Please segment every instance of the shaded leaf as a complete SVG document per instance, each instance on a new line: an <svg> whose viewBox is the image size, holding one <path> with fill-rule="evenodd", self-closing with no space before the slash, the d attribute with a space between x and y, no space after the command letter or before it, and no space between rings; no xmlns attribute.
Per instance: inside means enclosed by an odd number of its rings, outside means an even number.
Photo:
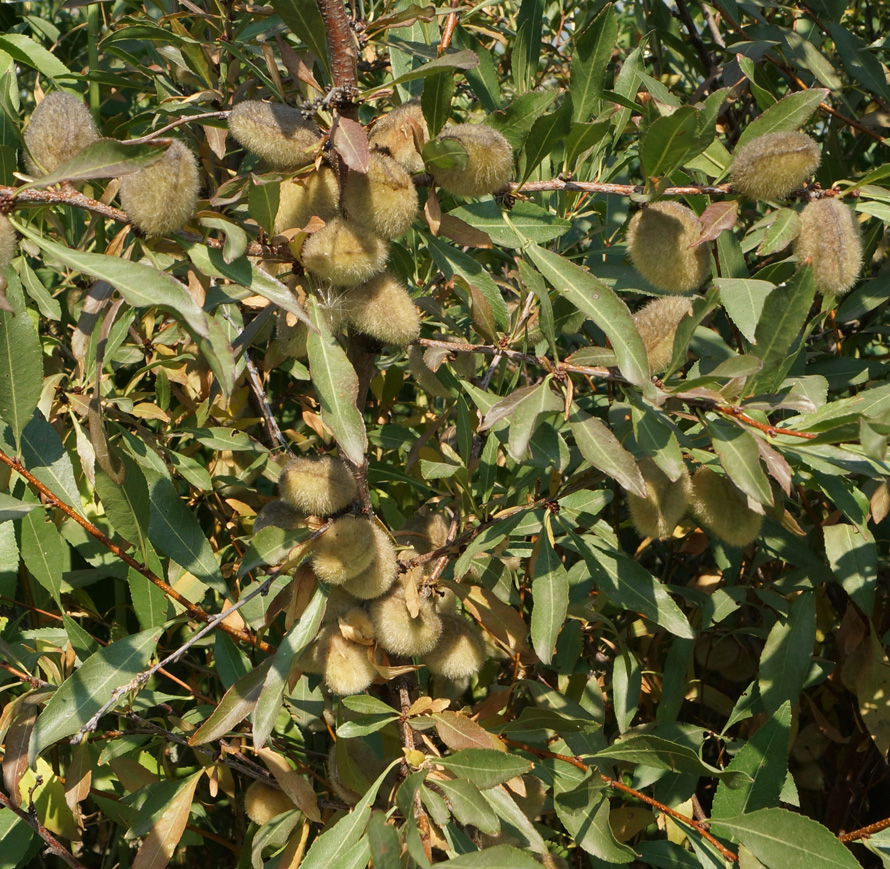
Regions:
<svg viewBox="0 0 890 869"><path fill-rule="evenodd" d="M596 17L575 39L575 47L571 57L571 88L575 120L583 122L588 120L602 95L603 87L608 65L617 39L618 29L614 8L611 3L605 6Z"/></svg>
<svg viewBox="0 0 890 869"><path fill-rule="evenodd" d="M142 844L132 863L132 869L164 869L174 854L187 824L197 785L204 774L201 770L188 778L168 804Z"/></svg>
<svg viewBox="0 0 890 869"><path fill-rule="evenodd" d="M436 762L460 779L464 779L483 789L491 788L503 783L514 777L531 771L532 764L523 758L491 749L466 749L455 753L446 758L439 758Z"/></svg>
<svg viewBox="0 0 890 869"><path fill-rule="evenodd" d="M569 423L577 446L585 460L589 462L595 467L617 480L624 489L642 497L646 497L646 485L633 456L625 450L611 430L596 417L589 416L579 409L574 407Z"/></svg>
<svg viewBox="0 0 890 869"><path fill-rule="evenodd" d="M876 543L873 537L867 536L855 526L843 523L828 526L823 529L826 553L832 571L844 589L865 614L871 616L874 605L874 597L878 576L878 555Z"/></svg>

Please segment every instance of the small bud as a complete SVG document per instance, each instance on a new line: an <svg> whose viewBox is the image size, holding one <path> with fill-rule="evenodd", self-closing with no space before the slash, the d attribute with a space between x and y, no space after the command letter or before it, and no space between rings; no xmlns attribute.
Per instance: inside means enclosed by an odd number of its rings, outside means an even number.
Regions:
<svg viewBox="0 0 890 869"><path fill-rule="evenodd" d="M6 269L9 265L16 254L18 245L14 228L8 218L4 215L0 215L0 270Z"/></svg>
<svg viewBox="0 0 890 869"><path fill-rule="evenodd" d="M420 331L420 315L404 284L388 272L384 272L365 283L346 291L342 298L344 319L355 330L372 337L384 344L406 346L418 338Z"/></svg>
<svg viewBox="0 0 890 869"><path fill-rule="evenodd" d="M338 585L358 575L370 565L375 555L375 539L373 523L364 517L343 516L335 521L315 542L310 556L312 567L319 579L329 584Z"/></svg>
<svg viewBox="0 0 890 869"><path fill-rule="evenodd" d="M690 481L688 473L684 466L683 475L676 481L671 481L651 458L644 458L638 465L646 484L647 497L641 497L631 492L627 492L628 504L634 526L641 537L661 538L669 536L673 532L689 505Z"/></svg>
<svg viewBox="0 0 890 869"><path fill-rule="evenodd" d="M424 348L418 345L411 345L408 350L407 356L408 366L418 385L432 397L450 398L451 394L424 361Z"/></svg>
<svg viewBox="0 0 890 869"><path fill-rule="evenodd" d="M377 677L377 672L368 657L368 647L348 640L337 629L325 629L328 638L323 677L326 684L332 693L343 696L364 692Z"/></svg>
<svg viewBox="0 0 890 869"><path fill-rule="evenodd" d="M351 219L384 238L391 239L401 236L409 229L418 211L418 195L410 175L395 159L381 153L372 152L367 173L350 172L345 187L343 204Z"/></svg>
<svg viewBox="0 0 890 869"><path fill-rule="evenodd" d="M231 111L228 121L231 133L247 150L265 160L272 168L282 170L294 170L312 162L320 145L321 133L315 124L304 119L301 111L290 106L255 100L239 102Z"/></svg>
<svg viewBox="0 0 890 869"><path fill-rule="evenodd" d="M359 600L370 600L378 597L388 591L397 578L397 561L394 545L387 532L379 526L372 523L374 538L372 549L373 554L370 564L360 572L342 584L345 590Z"/></svg>
<svg viewBox="0 0 890 869"><path fill-rule="evenodd" d="M425 172L424 163L417 146L418 138L421 146L430 139L419 101L413 100L394 109L377 120L369 133L369 142L372 148L386 153L396 160L408 172L414 174Z"/></svg>
<svg viewBox="0 0 890 869"><path fill-rule="evenodd" d="M464 196L480 196L497 191L507 183L512 172L513 152L510 143L500 132L484 124L462 124L446 127L438 136L438 140L456 140L467 150L467 161L463 168L431 168L431 172L437 184L453 194Z"/></svg>
<svg viewBox="0 0 890 869"><path fill-rule="evenodd" d="M454 680L474 675L480 670L486 659L485 643L479 628L460 616L442 615L442 634L436 646L424 656L424 662L433 673Z"/></svg>
<svg viewBox="0 0 890 869"><path fill-rule="evenodd" d="M307 225L313 216L327 222L339 214L339 186L336 173L330 166L322 166L305 175L282 181L279 188L279 204L274 223L273 234L278 234L290 229L301 229Z"/></svg>
<svg viewBox="0 0 890 869"><path fill-rule="evenodd" d="M358 496L355 480L343 461L333 456L299 457L290 461L282 471L279 481L280 496L292 507L309 515L329 516L348 506Z"/></svg>
<svg viewBox="0 0 890 869"><path fill-rule="evenodd" d="M758 536L762 523L762 516L748 508L742 501L734 486L727 478L706 467L701 467L692 478L690 503L693 515L710 532L724 542L732 546L741 547L747 546Z"/></svg>
<svg viewBox="0 0 890 869"><path fill-rule="evenodd" d="M303 525L305 515L292 507L284 499L276 499L265 505L256 517L253 527L253 534L258 533L263 527L273 526L288 530L295 530Z"/></svg>
<svg viewBox="0 0 890 869"><path fill-rule="evenodd" d="M245 810L251 821L261 826L279 814L292 810L296 807L292 800L282 791L263 782L254 780L247 788L244 795Z"/></svg>
<svg viewBox="0 0 890 869"><path fill-rule="evenodd" d="M59 90L46 95L33 112L24 136L26 148L25 163L28 174L38 177L53 171L88 145L97 140L99 135L89 110L82 100L71 94Z"/></svg>
<svg viewBox="0 0 890 869"><path fill-rule="evenodd" d="M841 295L850 290L856 282L862 268L863 252L860 226L852 210L836 199L812 200L800 213L800 230L796 245L797 258L802 265L808 257L812 260L813 276L816 289L823 294Z"/></svg>
<svg viewBox="0 0 890 869"><path fill-rule="evenodd" d="M334 286L351 287L367 281L384 270L389 252L388 243L360 225L340 218L333 218L321 229L309 237L302 246L301 256L304 267L318 277L329 280Z"/></svg>
<svg viewBox="0 0 890 869"><path fill-rule="evenodd" d="M817 143L804 132L778 132L758 136L736 150L730 172L734 191L751 199L764 200L783 198L810 178L820 162L821 156Z"/></svg>
<svg viewBox="0 0 890 869"><path fill-rule="evenodd" d="M402 577L392 592L384 597L370 603L370 615L374 625L378 643L383 649L392 654L408 656L425 655L434 649L442 633L442 620L432 597L420 599L418 613L414 618L409 611L405 596L406 583L414 583L413 577Z"/></svg>
<svg viewBox="0 0 890 869"><path fill-rule="evenodd" d="M197 161L187 146L178 140L173 140L159 161L143 169L121 177L120 198L123 209L134 224L148 235L161 236L180 228L196 211L200 182Z"/></svg>
<svg viewBox="0 0 890 869"><path fill-rule="evenodd" d="M705 282L710 272L710 256L707 244L691 247L701 236L701 224L694 211L674 201L658 201L637 212L630 221L627 234L628 251L634 266L641 275L655 287L667 291L680 293L695 290Z"/></svg>
<svg viewBox="0 0 890 869"><path fill-rule="evenodd" d="M692 310L691 300L683 296L670 296L653 299L633 315L634 322L646 348L649 364L650 375L662 374L669 367L672 357L674 340L679 324Z"/></svg>

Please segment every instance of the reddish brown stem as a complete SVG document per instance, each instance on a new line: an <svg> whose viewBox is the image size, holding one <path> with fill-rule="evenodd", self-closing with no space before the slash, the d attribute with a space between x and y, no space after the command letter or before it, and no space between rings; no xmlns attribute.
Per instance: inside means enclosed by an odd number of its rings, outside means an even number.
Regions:
<svg viewBox="0 0 890 869"><path fill-rule="evenodd" d="M865 827L859 829L839 836L838 839L844 843L866 838L890 827L890 818L885 818L884 820L876 822Z"/></svg>
<svg viewBox="0 0 890 869"><path fill-rule="evenodd" d="M102 531L71 508L25 468L18 460L12 458L0 449L0 460L21 476L37 489L48 503L76 522L111 552L162 590L165 594L184 608L192 618L208 624L214 617L188 600L151 571L146 565L140 563L107 537ZM270 653L276 651L273 647L248 632L220 623L218 627L226 633L242 642L248 643L263 651Z"/></svg>
<svg viewBox="0 0 890 869"><path fill-rule="evenodd" d="M715 404L712 408L716 411L732 417L746 425L756 428L761 431L772 436L784 435L807 439L812 439L818 436L816 434L808 432L801 432L758 422L743 412L740 408L730 405L725 405Z"/></svg>
<svg viewBox="0 0 890 869"><path fill-rule="evenodd" d="M357 46L344 3L340 0L316 0L324 25L334 87L350 92L343 95L351 99L352 94L357 88Z"/></svg>
<svg viewBox="0 0 890 869"><path fill-rule="evenodd" d="M87 869L84 865L77 860L59 841L49 830L45 828L37 818L30 813L23 810L8 797L0 791L0 805L8 808L22 820L34 829L47 846L45 853L49 853L56 856L73 869Z"/></svg>

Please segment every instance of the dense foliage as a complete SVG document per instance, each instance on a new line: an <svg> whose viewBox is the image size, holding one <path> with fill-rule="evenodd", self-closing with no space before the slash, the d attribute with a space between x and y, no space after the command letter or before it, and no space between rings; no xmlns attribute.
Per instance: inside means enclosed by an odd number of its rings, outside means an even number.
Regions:
<svg viewBox="0 0 890 869"><path fill-rule="evenodd" d="M268 7L227 0L36 0L0 4L0 299L0 736L0 866L135 866L346 867L725 866L822 869L890 864L890 685L888 585L890 402L886 142L890 103L883 4L818 0L805 4L548 2L410 5L325 0L272 0ZM279 500L278 478L292 457L325 457L338 487L299 503ZM380 590L342 600L372 557L392 566ZM298 220L284 209L295 185L318 185L318 199ZM393 621L409 618L419 641L388 637ZM301 130L280 150L282 118ZM392 200L367 193L382 178Z"/></svg>

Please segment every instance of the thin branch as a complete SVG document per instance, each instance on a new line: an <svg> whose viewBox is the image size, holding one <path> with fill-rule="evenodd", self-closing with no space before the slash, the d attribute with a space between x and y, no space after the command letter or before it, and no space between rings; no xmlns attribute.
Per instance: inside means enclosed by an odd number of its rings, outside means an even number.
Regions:
<svg viewBox="0 0 890 869"><path fill-rule="evenodd" d="M25 468L20 461L12 458L0 449L0 461L8 466L36 488L50 505L60 510L77 523L92 536L119 558L158 587L170 598L184 607L191 618L207 623L214 622L215 617L185 598L144 564L140 563L107 537L102 531L74 510ZM248 632L220 623L219 628L239 641L248 643L263 651L270 653L276 651L273 647Z"/></svg>
<svg viewBox="0 0 890 869"><path fill-rule="evenodd" d="M725 859L734 862L738 861L738 855L731 851L718 840L698 821L691 817L686 816L645 794L601 773L599 778L611 788L619 790L647 804L680 822L693 828L704 838L717 848ZM568 763L585 772L592 768L576 757L555 753L545 749L541 749L504 737L500 737L505 744L518 748L539 757L555 759Z"/></svg>
<svg viewBox="0 0 890 869"><path fill-rule="evenodd" d="M193 121L214 118L226 118L231 114L230 110L208 112L182 117L160 128L137 139L127 140L127 144L140 144L149 142L170 130L182 125Z"/></svg>
<svg viewBox="0 0 890 869"><path fill-rule="evenodd" d="M22 820L34 829L47 846L45 853L57 856L66 864L73 869L87 869L84 865L77 860L71 852L67 850L51 832L45 828L37 818L29 812L24 811L2 792L0 792L0 805L8 808Z"/></svg>
<svg viewBox="0 0 890 869"><path fill-rule="evenodd" d="M890 827L890 818L885 819L874 823L864 827L839 836L838 840L844 843L866 838Z"/></svg>
<svg viewBox="0 0 890 869"><path fill-rule="evenodd" d="M755 428L771 436L786 435L806 439L813 439L817 437L817 434L809 432L802 432L762 423L752 418L746 414L739 408L732 405L715 404L710 408L716 411L732 417L742 423Z"/></svg>

